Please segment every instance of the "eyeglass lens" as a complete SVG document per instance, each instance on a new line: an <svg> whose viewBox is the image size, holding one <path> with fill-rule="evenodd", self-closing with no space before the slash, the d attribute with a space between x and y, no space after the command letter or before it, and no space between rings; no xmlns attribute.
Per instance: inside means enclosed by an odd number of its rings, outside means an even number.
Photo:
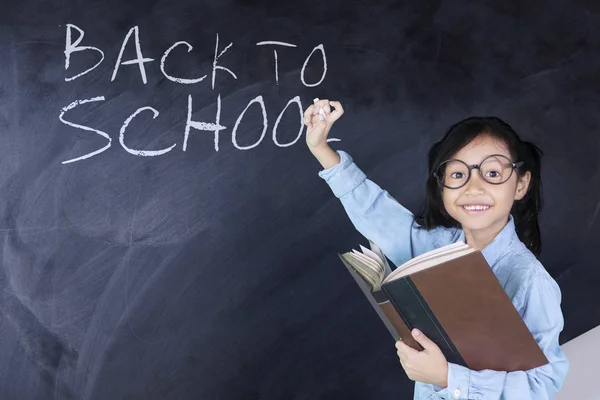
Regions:
<svg viewBox="0 0 600 400"><path fill-rule="evenodd" d="M510 178L513 169L512 162L506 157L498 155L489 157L482 161L479 167L480 176L488 183L499 184L506 182ZM463 186L469 178L469 168L464 162L457 160L449 160L441 165L438 174L441 177L443 185L450 188L457 188Z"/></svg>

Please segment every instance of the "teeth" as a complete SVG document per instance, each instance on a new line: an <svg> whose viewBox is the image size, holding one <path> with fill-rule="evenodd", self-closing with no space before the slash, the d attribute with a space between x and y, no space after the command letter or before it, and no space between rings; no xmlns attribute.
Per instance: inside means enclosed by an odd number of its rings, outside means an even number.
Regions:
<svg viewBox="0 0 600 400"><path fill-rule="evenodd" d="M489 209L489 206L485 205L465 205L464 208L469 211L481 211Z"/></svg>

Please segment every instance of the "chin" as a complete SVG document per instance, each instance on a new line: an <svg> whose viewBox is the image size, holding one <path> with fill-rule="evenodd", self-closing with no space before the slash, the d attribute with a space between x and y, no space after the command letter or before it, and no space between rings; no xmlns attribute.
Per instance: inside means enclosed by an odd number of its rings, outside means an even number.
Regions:
<svg viewBox="0 0 600 400"><path fill-rule="evenodd" d="M467 221L463 220L459 220L463 229L467 229L471 231L479 231L484 230L490 227L492 223L489 221Z"/></svg>
<svg viewBox="0 0 600 400"><path fill-rule="evenodd" d="M492 215L466 215L459 211L456 215L451 215L454 219L460 223L463 230L466 229L473 231L483 230L488 228L493 225L496 220Z"/></svg>

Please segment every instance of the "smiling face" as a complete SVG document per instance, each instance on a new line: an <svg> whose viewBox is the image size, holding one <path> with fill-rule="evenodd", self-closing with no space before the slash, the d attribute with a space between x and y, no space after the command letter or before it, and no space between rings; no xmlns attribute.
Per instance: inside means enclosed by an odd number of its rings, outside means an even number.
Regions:
<svg viewBox="0 0 600 400"><path fill-rule="evenodd" d="M457 189L442 188L442 198L444 206L449 215L460 223L467 236L476 236L489 238L489 242L506 225L514 200L520 200L526 194L530 178L529 171L520 179L515 170L506 183L494 185L483 180L476 169L472 169L470 178L465 185ZM488 156L496 154L503 155L514 161L507 147L504 142L487 134L481 134L450 158L462 161L468 165L479 164ZM497 168L492 168L484 173L490 182L497 178L498 174ZM454 179L462 178L460 174L453 174Z"/></svg>

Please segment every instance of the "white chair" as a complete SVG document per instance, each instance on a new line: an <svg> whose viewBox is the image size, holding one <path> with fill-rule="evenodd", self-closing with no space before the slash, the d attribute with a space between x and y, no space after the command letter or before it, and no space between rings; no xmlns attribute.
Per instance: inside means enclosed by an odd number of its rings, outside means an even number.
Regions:
<svg viewBox="0 0 600 400"><path fill-rule="evenodd" d="M562 388L553 400L600 400L600 326L599 326L575 338L561 346L570 362L570 368Z"/></svg>

